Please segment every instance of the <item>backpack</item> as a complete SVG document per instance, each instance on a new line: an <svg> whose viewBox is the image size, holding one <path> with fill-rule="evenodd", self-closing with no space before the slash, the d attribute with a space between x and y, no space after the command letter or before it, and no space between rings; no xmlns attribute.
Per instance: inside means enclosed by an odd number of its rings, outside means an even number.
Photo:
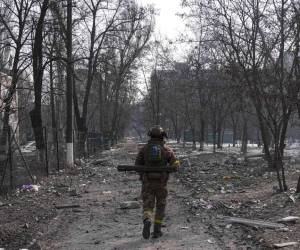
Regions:
<svg viewBox="0 0 300 250"><path fill-rule="evenodd" d="M152 143L152 142L147 144L146 149L145 156L145 160L146 166L156 167L162 167L167 165L167 161L166 157L165 150L162 145L161 145L158 143Z"/></svg>

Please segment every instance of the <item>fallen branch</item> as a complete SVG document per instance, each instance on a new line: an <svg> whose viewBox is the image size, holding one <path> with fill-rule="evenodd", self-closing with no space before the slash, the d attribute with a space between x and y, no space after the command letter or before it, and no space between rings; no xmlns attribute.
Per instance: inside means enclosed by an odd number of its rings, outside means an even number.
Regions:
<svg viewBox="0 0 300 250"><path fill-rule="evenodd" d="M245 158L245 160L252 158L264 158L265 156L265 154L249 154L251 155L247 155L243 158Z"/></svg>
<svg viewBox="0 0 300 250"><path fill-rule="evenodd" d="M285 228L286 227L284 224L278 223L269 222L261 220L254 220L242 218L232 217L222 217L227 221L233 223L237 223L246 225L256 227L261 227L275 229Z"/></svg>
<svg viewBox="0 0 300 250"><path fill-rule="evenodd" d="M298 244L298 242L285 242L287 243L282 243L274 244L274 247L277 248L281 248L289 246L297 246Z"/></svg>
<svg viewBox="0 0 300 250"><path fill-rule="evenodd" d="M282 218L277 221L280 222L291 222L296 223L297 220L299 220L299 217L295 216L287 216L289 217Z"/></svg>

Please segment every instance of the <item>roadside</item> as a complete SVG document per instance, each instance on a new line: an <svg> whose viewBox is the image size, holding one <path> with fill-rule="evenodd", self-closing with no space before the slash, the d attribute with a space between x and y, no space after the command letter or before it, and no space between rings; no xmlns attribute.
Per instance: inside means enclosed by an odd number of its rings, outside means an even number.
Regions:
<svg viewBox="0 0 300 250"><path fill-rule="evenodd" d="M1 199L0 208L0 246L9 249L27 248L32 249L206 249L273 249L273 244L292 241L300 242L300 228L298 224L289 224L285 231L236 224L226 221L223 216L239 217L251 219L260 219L272 222L289 215L299 216L299 202L292 188L288 193L280 194L276 192L276 181L275 174L266 170L262 161L256 160L246 164L240 160L237 152L215 153L194 151L175 144L171 145L184 162L181 170L170 178L167 214L163 238L144 240L141 236L142 225L140 191L140 183L135 173L118 173L115 166L119 164L133 163L138 147L135 142L129 141L109 151L105 151L87 160L78 162L78 166L74 170L54 175L42 182L38 192L18 192L8 199ZM296 163L287 168L288 183L290 187L295 187L298 176L299 167ZM121 204L127 200L133 204L133 208L121 209ZM286 249L298 249L291 247Z"/></svg>
<svg viewBox="0 0 300 250"><path fill-rule="evenodd" d="M204 153L190 152L189 155L197 154L194 156L188 156L189 168L185 168L180 175L181 182L192 191L191 195L185 197L185 202L190 208L191 213L198 215L199 219L206 225L210 226L211 231L219 240L223 242L224 249L274 249L274 244L283 243L295 242L296 246L285 247L284 249L299 249L300 235L300 226L297 222L298 218L294 221L285 223L285 228L270 229L258 226L243 225L229 222L225 219L226 217L243 218L254 220L260 220L274 223L283 218L289 216L294 216L299 217L299 202L298 195L294 193L300 171L300 167L296 158L291 158L286 164L286 173L289 190L284 193L279 193L276 176L275 172L270 171L264 161L260 158L255 158L248 162L244 162L237 149L230 148L220 151L215 154L208 152ZM289 153L297 156L294 151Z"/></svg>

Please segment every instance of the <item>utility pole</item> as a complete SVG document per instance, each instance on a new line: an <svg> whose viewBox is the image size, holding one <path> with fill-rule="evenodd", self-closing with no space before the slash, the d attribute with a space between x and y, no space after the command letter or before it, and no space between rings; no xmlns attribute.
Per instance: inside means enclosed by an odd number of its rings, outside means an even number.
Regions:
<svg viewBox="0 0 300 250"><path fill-rule="evenodd" d="M74 163L74 152L73 147L74 149L73 140L73 79L72 74L73 69L72 48L72 0L67 0L67 40L66 44L67 54L67 68L66 91L67 118L66 123L66 139L67 149L66 162L67 166L72 167L73 167Z"/></svg>

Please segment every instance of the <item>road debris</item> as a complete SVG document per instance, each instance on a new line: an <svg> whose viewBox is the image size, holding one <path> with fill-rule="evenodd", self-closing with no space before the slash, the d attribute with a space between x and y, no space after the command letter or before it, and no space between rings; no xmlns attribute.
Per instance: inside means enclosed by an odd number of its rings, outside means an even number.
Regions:
<svg viewBox="0 0 300 250"><path fill-rule="evenodd" d="M103 191L102 194L105 195L112 194L112 192L110 191Z"/></svg>
<svg viewBox="0 0 300 250"><path fill-rule="evenodd" d="M286 226L283 224L276 223L264 221L262 220L254 220L242 218L234 217L223 217L224 220L228 222L237 223L246 225L255 227L259 227L275 229L285 228Z"/></svg>
<svg viewBox="0 0 300 250"><path fill-rule="evenodd" d="M288 196L290 200L294 203L296 203L296 201L293 195L290 195Z"/></svg>
<svg viewBox="0 0 300 250"><path fill-rule="evenodd" d="M241 154L235 152L233 157L229 157L225 149L214 154L207 151L197 155L198 151L187 152L190 148L182 149L182 144L177 145L173 144L175 150L186 157L182 164L182 170L169 179L171 183L170 191L169 210L168 215L177 215L165 218L168 232L164 237L172 237L179 233L184 236L183 247L177 249L191 249L189 240L195 241L205 245L201 249L221 249L227 247L231 249L264 249L265 245L275 247L274 243L290 245L290 241L299 242L299 219L292 219L298 216L299 204L298 197L291 185L291 176L295 180L295 172L300 173L299 167L293 166L286 169L288 178L289 190L285 193L275 193L271 188L276 185L276 172L267 169L267 165L261 158L245 163L241 160ZM140 235L142 214L139 194L138 179L134 174L126 173L118 176L116 166L121 163L130 164L137 153L128 154L121 151L108 152L78 163L80 171L75 175L68 175L61 172L50 176L48 180L41 180L39 192L27 191L22 192L20 187L18 196L14 194L9 200L0 200L6 204L0 210L5 226L2 230L2 235L13 235L19 242L14 242L8 237L0 241L0 245L6 249L20 249L14 246L26 246L36 235L41 243L50 235L41 227L53 219L53 230L57 223L67 224L68 229L62 227L58 234L59 242L71 244L70 249L77 249L77 237L72 243L67 236L61 239L61 233L69 229L73 236L85 234L83 244L97 244L99 249L110 249L116 240L122 243L127 240L138 239ZM249 218L247 222L236 222L220 219L219 215L236 219ZM14 229L10 230L12 228L10 220L5 217L6 213L13 214L16 219ZM107 235L111 242L105 241L99 237L98 230ZM297 246L284 245L285 249L297 249ZM38 231L44 233L43 237L33 232ZM24 223L28 223L28 229L23 228ZM240 149L231 147L232 152ZM50 238L51 243L58 238ZM176 209L178 205L182 206L180 210ZM81 224L74 224L78 219ZM70 228L69 223L76 226ZM228 158L225 165L224 158ZM182 245L182 241L175 242ZM256 148L255 152L262 151ZM89 193L85 194L87 188ZM11 208L8 204L13 204Z"/></svg>
<svg viewBox="0 0 300 250"><path fill-rule="evenodd" d="M289 217L285 217L278 220L277 222L291 222L296 223L297 220L299 220L299 217L295 216L287 216Z"/></svg>
<svg viewBox="0 0 300 250"><path fill-rule="evenodd" d="M186 168L190 168L191 166L190 160L188 159L183 159L181 165L181 167Z"/></svg>
<svg viewBox="0 0 300 250"><path fill-rule="evenodd" d="M282 248L290 246L297 246L298 244L298 242L287 242L285 243L279 243L272 245L276 248Z"/></svg>
<svg viewBox="0 0 300 250"><path fill-rule="evenodd" d="M21 189L19 189L23 192L38 192L40 187L39 185L27 184L26 185L22 185Z"/></svg>
<svg viewBox="0 0 300 250"><path fill-rule="evenodd" d="M123 209L136 209L140 208L140 203L136 201L124 201L126 202L121 202L120 204L120 208Z"/></svg>

